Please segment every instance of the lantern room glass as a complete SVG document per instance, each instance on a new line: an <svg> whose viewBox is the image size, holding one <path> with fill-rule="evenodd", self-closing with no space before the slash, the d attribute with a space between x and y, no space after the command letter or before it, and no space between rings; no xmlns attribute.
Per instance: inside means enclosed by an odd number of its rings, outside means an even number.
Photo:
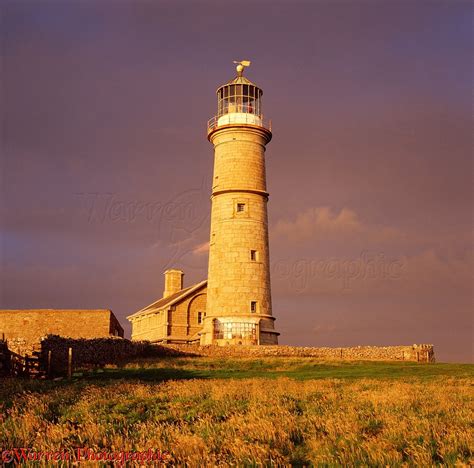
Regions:
<svg viewBox="0 0 474 468"><path fill-rule="evenodd" d="M219 117L232 113L245 113L254 115L260 117L262 116L261 100L262 92L259 88L250 84L227 84L217 90L218 100L218 117Z"/></svg>

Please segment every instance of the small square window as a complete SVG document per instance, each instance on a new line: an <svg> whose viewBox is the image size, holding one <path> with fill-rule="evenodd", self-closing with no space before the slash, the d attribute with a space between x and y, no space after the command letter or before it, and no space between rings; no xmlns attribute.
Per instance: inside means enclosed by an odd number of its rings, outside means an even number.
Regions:
<svg viewBox="0 0 474 468"><path fill-rule="evenodd" d="M250 308L252 313L256 313L257 311L257 302L255 301L251 301L251 306Z"/></svg>
<svg viewBox="0 0 474 468"><path fill-rule="evenodd" d="M257 261L257 251L255 250L250 250L250 257L251 261Z"/></svg>
<svg viewBox="0 0 474 468"><path fill-rule="evenodd" d="M237 203L237 212L241 212L245 211L245 203Z"/></svg>

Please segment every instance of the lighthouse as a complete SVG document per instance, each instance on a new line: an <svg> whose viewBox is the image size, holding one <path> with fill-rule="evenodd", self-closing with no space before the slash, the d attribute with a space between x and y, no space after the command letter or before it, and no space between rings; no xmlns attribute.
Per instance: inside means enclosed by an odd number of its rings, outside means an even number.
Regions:
<svg viewBox="0 0 474 468"><path fill-rule="evenodd" d="M269 196L266 185L265 150L272 137L271 126L263 117L262 102L263 90L242 75L251 62L236 62L237 77L217 89L217 115L208 121L207 135L214 148L214 165L211 200L211 220L206 312L200 334L200 344L235 345L277 345L279 333L275 331L271 295L267 205Z"/></svg>

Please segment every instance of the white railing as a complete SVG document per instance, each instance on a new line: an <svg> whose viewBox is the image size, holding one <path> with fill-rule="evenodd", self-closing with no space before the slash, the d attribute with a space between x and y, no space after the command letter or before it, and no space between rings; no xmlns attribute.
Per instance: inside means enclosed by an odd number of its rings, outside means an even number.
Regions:
<svg viewBox="0 0 474 468"><path fill-rule="evenodd" d="M219 116L215 116L210 119L207 124L207 133L210 133L219 127L236 124L240 124L256 126L262 127L270 131L272 129L270 120L265 120L262 116L258 116L254 114L248 113L229 113Z"/></svg>

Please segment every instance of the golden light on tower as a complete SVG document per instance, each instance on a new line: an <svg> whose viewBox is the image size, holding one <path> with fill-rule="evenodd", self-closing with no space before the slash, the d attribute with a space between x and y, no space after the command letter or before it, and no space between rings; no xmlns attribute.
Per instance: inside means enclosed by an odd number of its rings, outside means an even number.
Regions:
<svg viewBox="0 0 474 468"><path fill-rule="evenodd" d="M207 303L200 344L278 344L278 334L275 330L271 299L267 208L268 196L265 171L265 147L272 137L270 127L264 123L262 108L262 90L243 75L244 69L251 65L249 60L235 61L237 77L217 89L218 113L208 122L208 139L214 146L214 170L212 188L211 230L210 236Z"/></svg>

